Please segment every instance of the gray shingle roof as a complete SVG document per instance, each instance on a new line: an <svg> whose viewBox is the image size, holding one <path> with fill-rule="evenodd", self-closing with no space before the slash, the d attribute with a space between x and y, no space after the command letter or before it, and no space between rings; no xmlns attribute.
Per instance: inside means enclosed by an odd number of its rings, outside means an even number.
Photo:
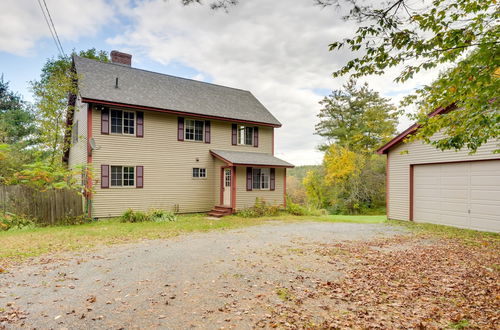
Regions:
<svg viewBox="0 0 500 330"><path fill-rule="evenodd" d="M121 64L105 63L80 57L73 56L75 66L79 79L79 91L82 98L156 108L209 116L248 121L281 126L279 121L248 91L198 81L132 68ZM117 76L119 88L114 88Z"/></svg>
<svg viewBox="0 0 500 330"><path fill-rule="evenodd" d="M265 153L249 152L232 151L222 150L209 150L214 154L226 160L235 165L252 165L288 167L293 167L295 166L270 154Z"/></svg>

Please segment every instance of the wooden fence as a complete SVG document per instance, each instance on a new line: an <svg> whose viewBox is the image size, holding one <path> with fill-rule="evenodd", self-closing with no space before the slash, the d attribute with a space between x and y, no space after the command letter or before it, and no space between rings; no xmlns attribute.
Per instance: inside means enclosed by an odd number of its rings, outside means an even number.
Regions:
<svg viewBox="0 0 500 330"><path fill-rule="evenodd" d="M82 200L82 196L77 192L73 190L59 189L54 189L42 192L36 190L30 187L19 185L8 186L0 185L0 211L4 214L8 212L13 214L26 216L35 220L37 224L44 225L53 225L65 223L67 219L76 217L84 214Z"/></svg>

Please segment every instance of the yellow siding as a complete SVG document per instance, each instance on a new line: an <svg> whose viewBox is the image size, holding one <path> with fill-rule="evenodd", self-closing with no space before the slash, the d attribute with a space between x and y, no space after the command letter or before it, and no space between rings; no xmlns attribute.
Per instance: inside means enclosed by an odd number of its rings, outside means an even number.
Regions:
<svg viewBox="0 0 500 330"><path fill-rule="evenodd" d="M211 121L211 144L197 142L177 141L177 116L155 112L144 112L144 138L112 134L101 135L100 112L93 110L93 135L98 149L93 152L94 186L93 214L97 217L108 217L121 215L127 208L146 211L152 208L172 210L177 204L180 212L201 212L210 210L214 205L219 203L220 161L214 159L209 153L209 149L217 149L272 153L272 128L259 126L259 147L231 146L231 122ZM144 188L118 188L100 189L100 164L128 166L144 165ZM202 167L207 169L207 179L192 179L192 167Z"/></svg>
<svg viewBox="0 0 500 330"><path fill-rule="evenodd" d="M283 205L284 201L284 186L285 170L281 168L276 168L275 181L275 191L265 190L258 190L246 191L246 167L237 167L236 174L236 208L241 209L254 206L256 198L261 198L271 205Z"/></svg>
<svg viewBox="0 0 500 330"><path fill-rule="evenodd" d="M407 144L400 144L390 150L388 154L389 166L389 205L388 216L390 219L405 220L409 220L409 195L410 185L409 181L410 173L410 164L420 164L446 162L463 161L500 158L499 154L493 154L493 150L498 148L498 141L490 142L484 145L473 155L469 155L467 150L458 151L458 152L450 150L444 151L440 151L429 145L418 141Z"/></svg>
<svg viewBox="0 0 500 330"><path fill-rule="evenodd" d="M87 160L86 148L87 148L87 103L82 103L80 97L78 97L75 105L74 122L75 124L78 120L78 142L71 146L69 154L69 158L68 163L69 167L73 169L78 165L82 165L86 164Z"/></svg>

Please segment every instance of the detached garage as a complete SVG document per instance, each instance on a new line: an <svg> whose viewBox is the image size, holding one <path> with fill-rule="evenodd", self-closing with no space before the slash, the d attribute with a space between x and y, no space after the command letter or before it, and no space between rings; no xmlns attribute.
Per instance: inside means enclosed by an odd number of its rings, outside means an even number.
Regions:
<svg viewBox="0 0 500 330"><path fill-rule="evenodd" d="M378 150L379 154L387 154L387 214L390 219L432 223L485 231L500 232L500 155L492 153L498 146L499 141L489 142L481 147L474 155L469 155L467 150L457 152L452 150L442 151L418 141L407 144L403 143L404 138L416 129L413 125L407 130Z"/></svg>

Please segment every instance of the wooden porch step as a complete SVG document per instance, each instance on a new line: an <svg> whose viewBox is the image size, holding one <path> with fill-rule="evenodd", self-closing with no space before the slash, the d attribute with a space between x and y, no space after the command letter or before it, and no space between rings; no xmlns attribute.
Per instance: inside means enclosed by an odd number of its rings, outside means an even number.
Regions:
<svg viewBox="0 0 500 330"><path fill-rule="evenodd" d="M214 210L223 212L227 212L231 213L232 212L232 208L231 207L221 206L218 205L214 207Z"/></svg>
<svg viewBox="0 0 500 330"><path fill-rule="evenodd" d="M232 214L232 210L230 207L220 206L215 206L214 209L209 212L208 213L209 216L220 218L227 215L231 215Z"/></svg>

